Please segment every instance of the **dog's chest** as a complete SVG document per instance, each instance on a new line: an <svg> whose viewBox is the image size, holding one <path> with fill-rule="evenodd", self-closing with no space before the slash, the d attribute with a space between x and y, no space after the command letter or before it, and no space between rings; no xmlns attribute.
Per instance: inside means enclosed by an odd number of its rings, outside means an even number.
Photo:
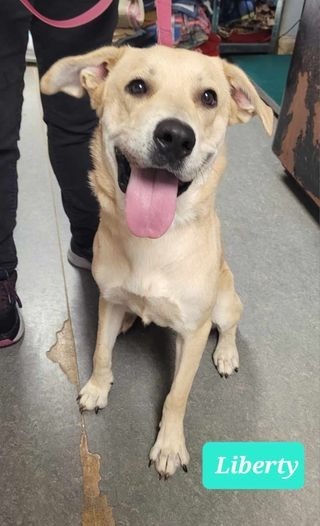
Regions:
<svg viewBox="0 0 320 526"><path fill-rule="evenodd" d="M208 257L206 252L200 259L198 255L201 251L201 244L198 237L192 239L186 244L185 240L174 239L168 243L159 241L156 246L139 238L133 243L121 247L120 241L105 243L102 236L95 241L95 256L93 266L94 277L103 297L111 303L124 305L126 309L140 317L145 324L154 323L163 327L169 327L178 332L195 329L212 311L214 296L214 285L217 276L215 270L218 266L215 261L219 256L216 250L216 257ZM212 250L207 250L211 254Z"/></svg>
<svg viewBox="0 0 320 526"><path fill-rule="evenodd" d="M148 297L140 295L122 288L114 288L112 289L108 289L104 292L104 296L110 301L117 303L126 305L128 310L138 315L142 320L144 324L148 324L152 322L156 323L157 325L166 327L170 326L174 327L181 324L181 312L179 306L173 301L166 297L148 296Z"/></svg>
<svg viewBox="0 0 320 526"><path fill-rule="evenodd" d="M168 290L166 288L166 283L158 277L153 279L144 279L140 277L140 279L130 280L121 284L120 286L110 287L103 286L103 295L109 302L125 305L128 311L135 313L142 319L143 323L148 324L152 322L160 326L167 327L177 328L181 325L183 315L177 298L170 297Z"/></svg>

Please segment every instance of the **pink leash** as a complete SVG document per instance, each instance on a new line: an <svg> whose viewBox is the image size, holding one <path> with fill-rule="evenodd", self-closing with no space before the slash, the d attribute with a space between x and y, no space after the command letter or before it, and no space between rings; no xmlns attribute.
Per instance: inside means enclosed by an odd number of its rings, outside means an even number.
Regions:
<svg viewBox="0 0 320 526"><path fill-rule="evenodd" d="M173 46L173 40L171 20L172 4L172 0L156 0L157 28L157 39L159 44L165 45L171 47Z"/></svg>
<svg viewBox="0 0 320 526"><path fill-rule="evenodd" d="M35 16L43 22L53 27L65 29L78 27L82 25L86 24L90 22L99 16L109 7L113 0L100 0L92 7L85 12L75 17L65 20L57 20L48 18L43 15L38 11L30 4L29 0L20 0L23 5Z"/></svg>
<svg viewBox="0 0 320 526"><path fill-rule="evenodd" d="M21 3L35 16L43 22L49 25L57 28L66 29L78 27L87 24L102 14L111 4L113 0L100 0L92 7L83 13L75 17L64 20L59 20L51 19L43 15L33 7L28 0L20 0ZM172 47L173 43L171 21L171 0L156 0L157 24L158 43Z"/></svg>

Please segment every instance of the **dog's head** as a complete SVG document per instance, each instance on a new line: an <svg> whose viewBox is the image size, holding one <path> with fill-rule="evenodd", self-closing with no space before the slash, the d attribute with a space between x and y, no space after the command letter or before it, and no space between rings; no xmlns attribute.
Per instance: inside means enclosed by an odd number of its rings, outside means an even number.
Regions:
<svg viewBox="0 0 320 526"><path fill-rule="evenodd" d="M82 56L65 58L57 62L41 79L41 89L46 95L62 91L76 97L81 97L86 89L90 97L91 104L99 116L104 139L104 152L114 184L115 199L121 204L124 200L127 223L132 233L138 236L156 238L164 234L171 225L176 214L176 208L192 194L199 192L212 176L214 162L222 147L228 123L247 122L255 113L259 116L267 132L271 134L273 117L271 109L266 106L245 74L239 68L220 59L185 50L157 46L145 49L105 47Z"/></svg>

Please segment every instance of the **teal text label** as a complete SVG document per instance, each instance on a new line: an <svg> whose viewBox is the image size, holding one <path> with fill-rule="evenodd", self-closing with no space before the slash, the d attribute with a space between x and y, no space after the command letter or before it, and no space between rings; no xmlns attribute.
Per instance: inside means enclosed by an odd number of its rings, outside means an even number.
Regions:
<svg viewBox="0 0 320 526"><path fill-rule="evenodd" d="M298 442L208 442L203 445L202 456L202 484L207 489L236 489L267 490L271 489L284 490L301 489L304 484L304 445Z"/></svg>

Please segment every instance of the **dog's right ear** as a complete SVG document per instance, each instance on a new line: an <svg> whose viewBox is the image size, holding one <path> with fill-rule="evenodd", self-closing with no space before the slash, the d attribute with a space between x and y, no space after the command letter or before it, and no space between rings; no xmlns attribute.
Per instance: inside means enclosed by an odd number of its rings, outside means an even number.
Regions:
<svg viewBox="0 0 320 526"><path fill-rule="evenodd" d="M51 95L61 91L78 98L83 97L85 90L89 93L93 108L97 109L99 102L102 85L110 70L123 54L125 48L119 48L108 46L83 55L68 57L59 60L48 70L42 78L40 84L41 90L44 94Z"/></svg>

